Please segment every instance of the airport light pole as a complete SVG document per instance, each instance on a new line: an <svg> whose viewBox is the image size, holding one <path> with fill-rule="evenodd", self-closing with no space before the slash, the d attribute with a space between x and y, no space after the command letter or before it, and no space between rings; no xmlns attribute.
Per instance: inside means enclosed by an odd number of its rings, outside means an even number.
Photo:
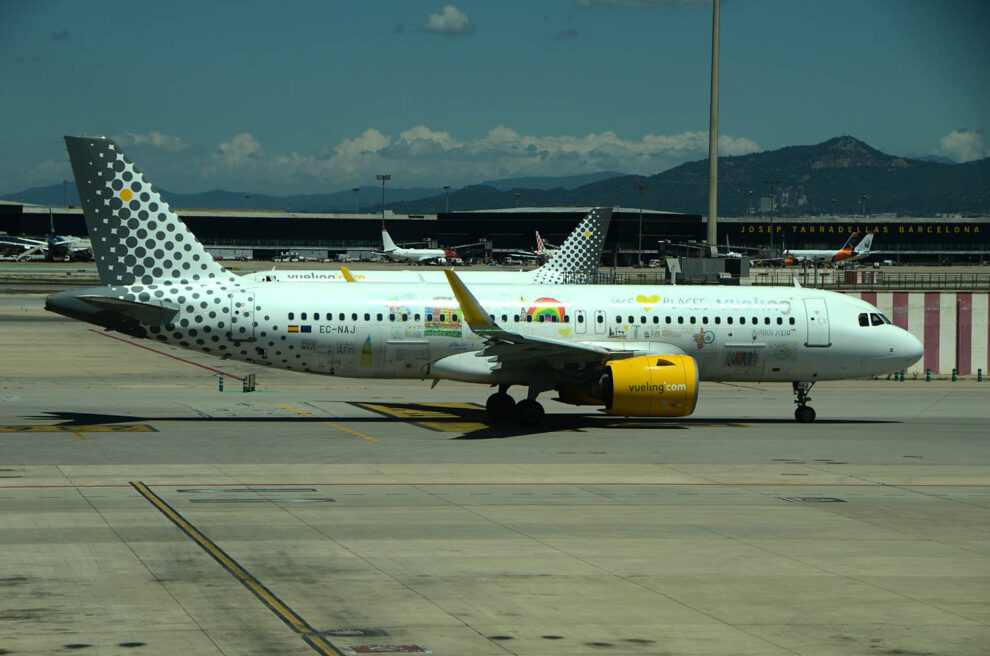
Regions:
<svg viewBox="0 0 990 656"><path fill-rule="evenodd" d="M718 150L717 146L718 136L718 86L719 64L719 24L720 4L719 0L714 0L713 7L711 72L710 89L709 157L708 210L707 229L706 233L707 239L708 255L712 257L717 256L717 164Z"/></svg>
<svg viewBox="0 0 990 656"><path fill-rule="evenodd" d="M67 189L68 181L64 179L62 183L63 185L63 206L67 206Z"/></svg>
<svg viewBox="0 0 990 656"><path fill-rule="evenodd" d="M773 242L774 222L773 224L775 200L774 191L774 186L781 182L778 180L768 180L763 182L770 185L770 215L769 219L770 229L770 249L773 250Z"/></svg>
<svg viewBox="0 0 990 656"><path fill-rule="evenodd" d="M248 203L251 196L251 194L247 193L245 195L244 193L245 205L245 209L248 209Z"/></svg>
<svg viewBox="0 0 990 656"><path fill-rule="evenodd" d="M861 195L863 212L863 216L865 219L868 215L867 209L868 207L867 202L870 197L865 194Z"/></svg>
<svg viewBox="0 0 990 656"><path fill-rule="evenodd" d="M748 212L749 215L753 215L754 211L753 204L753 199L754 191L749 189L748 194L749 207Z"/></svg>
<svg viewBox="0 0 990 656"><path fill-rule="evenodd" d="M515 200L515 207L517 207L518 209L519 203L520 192L515 192L514 194Z"/></svg>
<svg viewBox="0 0 990 656"><path fill-rule="evenodd" d="M835 206L837 201L836 197L831 199L832 211L832 217L836 217L836 213Z"/></svg>
<svg viewBox="0 0 990 656"><path fill-rule="evenodd" d="M443 185L443 189L445 194L445 213L449 213L449 193L450 185Z"/></svg>
<svg viewBox="0 0 990 656"><path fill-rule="evenodd" d="M377 174L376 179L381 181L382 185L382 227L385 228L385 189L386 181L390 180L391 176L390 174Z"/></svg>
<svg viewBox="0 0 990 656"><path fill-rule="evenodd" d="M639 191L640 200L639 217L638 246L638 264L641 269L643 264L642 251L643 207L643 196L644 192L648 187L648 185L644 183L639 183L635 185Z"/></svg>
<svg viewBox="0 0 990 656"><path fill-rule="evenodd" d="M357 214L358 212L358 197L359 187L355 187L351 189L354 193L354 213Z"/></svg>

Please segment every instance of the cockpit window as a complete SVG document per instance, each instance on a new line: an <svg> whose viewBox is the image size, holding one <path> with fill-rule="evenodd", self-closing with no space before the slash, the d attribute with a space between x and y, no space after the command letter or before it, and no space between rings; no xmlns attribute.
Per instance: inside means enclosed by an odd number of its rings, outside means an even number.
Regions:
<svg viewBox="0 0 990 656"><path fill-rule="evenodd" d="M869 326L869 318L867 313L861 313L858 315L859 325L865 327Z"/></svg>
<svg viewBox="0 0 990 656"><path fill-rule="evenodd" d="M872 326L883 325L883 322L878 313L870 313L871 324Z"/></svg>
<svg viewBox="0 0 990 656"><path fill-rule="evenodd" d="M889 324L892 325L891 321L885 314L881 313L879 315L885 324Z"/></svg>

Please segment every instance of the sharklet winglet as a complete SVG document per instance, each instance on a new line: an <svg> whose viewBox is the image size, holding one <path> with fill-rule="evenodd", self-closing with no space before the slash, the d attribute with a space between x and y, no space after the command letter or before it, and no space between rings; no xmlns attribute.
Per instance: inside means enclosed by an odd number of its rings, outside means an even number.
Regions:
<svg viewBox="0 0 990 656"><path fill-rule="evenodd" d="M452 269L444 269L445 275L457 300L465 320L472 331L480 335L496 334L504 332L491 318L476 298L464 284Z"/></svg>

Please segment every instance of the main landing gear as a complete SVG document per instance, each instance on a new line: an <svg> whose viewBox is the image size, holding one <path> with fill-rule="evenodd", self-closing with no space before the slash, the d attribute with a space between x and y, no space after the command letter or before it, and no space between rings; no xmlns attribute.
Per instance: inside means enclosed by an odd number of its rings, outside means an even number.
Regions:
<svg viewBox="0 0 990 656"><path fill-rule="evenodd" d="M533 426L539 424L545 416L545 412L542 406L535 398L534 391L531 387L530 398L523 399L517 403L507 392L509 385L499 385L499 391L489 396L486 403L486 409L492 421L498 423L508 423L514 421L527 426Z"/></svg>
<svg viewBox="0 0 990 656"><path fill-rule="evenodd" d="M794 416L796 421L800 423L809 423L814 422L816 415L815 410L806 403L812 399L807 394L816 382L812 381L810 382L792 382L792 388L794 393L797 397L794 402L799 406L795 410Z"/></svg>

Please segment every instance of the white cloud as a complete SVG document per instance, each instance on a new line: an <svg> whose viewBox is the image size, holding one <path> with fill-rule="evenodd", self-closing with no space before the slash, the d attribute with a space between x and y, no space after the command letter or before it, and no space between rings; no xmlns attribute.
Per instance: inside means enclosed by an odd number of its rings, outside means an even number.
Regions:
<svg viewBox="0 0 990 656"><path fill-rule="evenodd" d="M466 14L455 6L449 4L444 6L439 14L430 14L427 22L420 27L421 31L451 36L470 36L476 32L476 27L470 20Z"/></svg>
<svg viewBox="0 0 990 656"><path fill-rule="evenodd" d="M268 155L252 134L241 134L222 144L199 170L202 182L209 180L209 187L248 188L275 193L312 192L318 189L338 189L367 184L377 173L388 172L393 175L393 183L401 186L462 185L500 177L569 175L609 170L648 175L707 155L707 132L703 131L666 135L649 134L637 139L625 139L611 131L581 135L525 135L503 125L496 126L481 138L460 141L449 133L418 124L391 137L374 128L367 129L362 134L311 154ZM746 138L721 135L719 141L720 155L741 155L761 150L757 144Z"/></svg>
<svg viewBox="0 0 990 656"><path fill-rule="evenodd" d="M167 152L180 152L188 148L188 144L184 142L181 138L161 133L157 131L151 131L146 134L126 133L119 135L114 135L113 138L122 146L138 145L139 146L149 146L160 149Z"/></svg>
<svg viewBox="0 0 990 656"><path fill-rule="evenodd" d="M255 158L261 156L261 144L250 134L246 133L242 133L237 135L228 142L221 143L218 148L218 152L217 156L229 163L234 163L241 160L249 158Z"/></svg>
<svg viewBox="0 0 990 656"><path fill-rule="evenodd" d="M948 158L961 163L972 161L990 156L990 150L983 145L982 132L965 129L955 130L940 139L938 147L933 154Z"/></svg>
<svg viewBox="0 0 990 656"><path fill-rule="evenodd" d="M649 134L629 139L609 130L581 135L528 135L501 124L476 138L460 139L449 132L419 124L389 135L374 127L334 143L314 143L312 152L273 153L251 133L241 133L215 146L202 147L156 133L141 135L129 134L114 138L126 149L132 145L158 146L152 150L136 154L139 168L152 171L158 184L177 191L190 192L213 188L274 194L317 193L373 185L377 173L391 173L394 186L460 186L506 177L573 175L608 170L648 176L691 160L707 157L707 131L691 131L674 134ZM66 160L58 159L18 171L0 179L6 188L15 190L62 180L70 175ZM722 134L719 140L719 155L739 155L759 151L760 147L750 139Z"/></svg>

